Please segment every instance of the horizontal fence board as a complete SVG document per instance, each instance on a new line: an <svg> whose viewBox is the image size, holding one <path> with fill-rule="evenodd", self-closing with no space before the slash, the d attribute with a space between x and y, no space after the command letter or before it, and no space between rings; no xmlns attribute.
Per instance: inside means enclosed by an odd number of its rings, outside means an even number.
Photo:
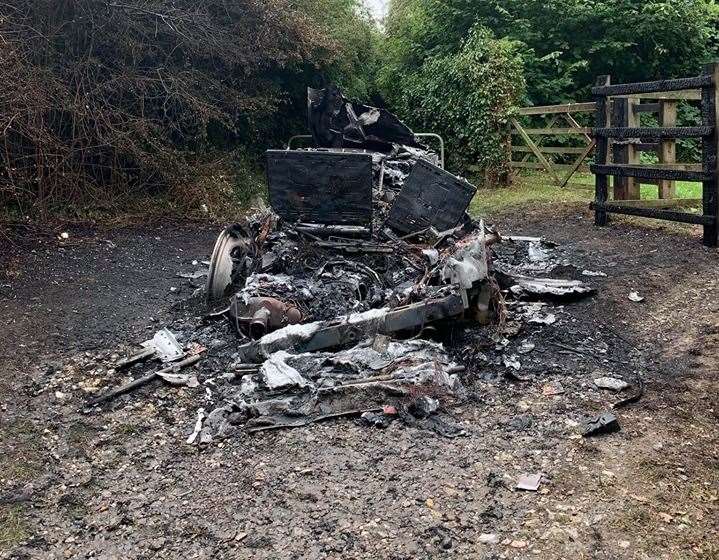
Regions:
<svg viewBox="0 0 719 560"><path fill-rule="evenodd" d="M543 153L560 154L583 154L587 147L571 147L543 146L539 146L539 150ZM512 151L519 152L525 152L532 153L531 147L526 146L512 146Z"/></svg>
<svg viewBox="0 0 719 560"><path fill-rule="evenodd" d="M667 220L677 222L702 225L710 225L714 223L715 217L667 210L629 205L624 205L620 202L609 202L605 203L593 202L590 207L596 210L603 210L607 212L642 217Z"/></svg>
<svg viewBox="0 0 719 560"><path fill-rule="evenodd" d="M544 165L538 162L510 161L510 166L514 168L539 169L547 169ZM551 167L554 169L565 170L571 169L575 167L573 164L559 164L551 163ZM589 171L589 167L585 165L579 169Z"/></svg>
<svg viewBox="0 0 719 560"><path fill-rule="evenodd" d="M702 203L702 198L666 198L664 199L654 199L632 200L618 200L615 202L624 206L642 206L650 208L666 208L689 207L701 207Z"/></svg>
<svg viewBox="0 0 719 560"><path fill-rule="evenodd" d="M582 102L580 103L571 103L558 105L526 107L518 109L518 115L538 115L564 113L593 112L597 105L593 102Z"/></svg>
<svg viewBox="0 0 719 560"><path fill-rule="evenodd" d="M640 142L638 143L634 143L632 144L635 149L642 152L657 151L660 147L660 143L644 143Z"/></svg>
<svg viewBox="0 0 719 560"><path fill-rule="evenodd" d="M681 90L691 90L711 86L713 82L711 75L704 75L695 77L631 83L592 87L592 95L603 96L609 96L630 95L671 92Z"/></svg>
<svg viewBox="0 0 719 560"><path fill-rule="evenodd" d="M631 177L656 180L662 179L667 180L703 181L711 178L712 174L698 170L677 168L676 164L672 164L649 166L622 164L605 165L599 164L594 164L590 166L592 172L598 175L611 175L619 177Z"/></svg>
<svg viewBox="0 0 719 560"><path fill-rule="evenodd" d="M633 104L633 111L636 113L652 113L659 112L661 107L660 103L656 102L656 103Z"/></svg>
<svg viewBox="0 0 719 560"><path fill-rule="evenodd" d="M524 131L530 135L553 135L576 134L584 134L582 135L590 134L593 130L589 127L572 127L570 128L525 128ZM519 134L519 131L512 131L512 134Z"/></svg>
<svg viewBox="0 0 719 560"><path fill-rule="evenodd" d="M709 126L699 126L697 127L651 127L629 128L616 127L604 128L596 128L591 132L596 136L615 138L638 138L642 139L669 138L690 138L708 136L713 133L713 127Z"/></svg>
<svg viewBox="0 0 719 560"><path fill-rule="evenodd" d="M639 98L645 100L670 100L679 101L683 100L688 101L696 101L701 100L702 94L700 89L691 89L693 90L663 92L659 93L651 93L639 95L634 95L630 94L626 95L618 95L612 96L613 99L630 98Z"/></svg>

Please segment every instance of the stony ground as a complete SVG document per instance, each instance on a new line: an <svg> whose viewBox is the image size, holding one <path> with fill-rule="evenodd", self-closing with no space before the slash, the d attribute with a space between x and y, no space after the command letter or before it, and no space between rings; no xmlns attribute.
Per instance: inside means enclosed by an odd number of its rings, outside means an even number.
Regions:
<svg viewBox="0 0 719 560"><path fill-rule="evenodd" d="M72 230L67 241L36 235L1 246L0 305L4 336L0 338L0 558L264 558L268 559L363 558L554 558L591 559L718 558L719 436L716 429L719 406L719 253L702 248L695 231L638 228L618 219L610 228L594 229L589 214L576 205L497 217L501 231L545 236L562 244L590 269L604 271L597 297L565 307L557 324L548 327L530 358L547 369L522 382L468 370L469 398L446 411L467 430L469 437L450 439L395 423L385 430L366 428L350 419L256 436L241 435L201 449L184 444L196 401L189 389L157 387L135 393L98 414L82 415L83 387L97 353L110 352L125 342L142 340L178 313L176 304L192 289L175 275L208 256L217 228L186 225L93 232ZM577 424L585 415L605 410L618 397L596 389L591 382L599 374L646 378L646 394L638 403L616 411L623 429L617 433L589 440L577 435ZM610 344L605 356L574 353L554 346L580 336ZM539 492L515 491L516 476L525 472L545 474ZM563 394L547 395L548 383L562 383ZM626 298L633 289L647 298L640 304ZM68 376L68 364L76 364L78 377Z"/></svg>

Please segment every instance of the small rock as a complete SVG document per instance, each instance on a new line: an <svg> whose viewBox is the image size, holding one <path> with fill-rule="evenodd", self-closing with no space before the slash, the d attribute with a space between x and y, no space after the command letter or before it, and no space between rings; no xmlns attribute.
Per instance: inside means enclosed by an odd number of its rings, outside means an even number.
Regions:
<svg viewBox="0 0 719 560"><path fill-rule="evenodd" d="M610 377L599 377L601 378L594 379L594 383L598 388L605 389L617 392L624 390L630 386L628 383L621 379Z"/></svg>
<svg viewBox="0 0 719 560"><path fill-rule="evenodd" d="M490 534L484 533L479 536L479 542L483 544L494 544L498 543L499 540L497 535L495 534Z"/></svg>
<svg viewBox="0 0 719 560"><path fill-rule="evenodd" d="M511 541L509 546L513 548L519 549L524 548L528 546L528 542L527 541L519 540L515 540Z"/></svg>
<svg viewBox="0 0 719 560"><path fill-rule="evenodd" d="M518 351L519 354L526 354L534 350L535 348L535 344L526 340L521 343L521 344L517 351Z"/></svg>
<svg viewBox="0 0 719 560"><path fill-rule="evenodd" d="M563 394L565 391L562 385L559 381L554 381L549 383L548 383L543 386L542 391L543 395L548 396L554 396Z"/></svg>
<svg viewBox="0 0 719 560"><path fill-rule="evenodd" d="M160 538L152 539L150 540L148 545L151 550L156 551L157 551L163 548L165 544L166 540L165 538L161 537Z"/></svg>
<svg viewBox="0 0 719 560"><path fill-rule="evenodd" d="M525 473L520 476L515 487L520 490L537 491L541 483L542 475L541 473L529 474Z"/></svg>
<svg viewBox="0 0 719 560"><path fill-rule="evenodd" d="M517 431L523 431L529 429L533 425L534 421L533 417L529 414L522 414L513 417L506 425L511 429Z"/></svg>
<svg viewBox="0 0 719 560"><path fill-rule="evenodd" d="M637 291L633 291L629 293L628 298L631 301L636 302L640 302L644 301L644 297L639 295Z"/></svg>
<svg viewBox="0 0 719 560"><path fill-rule="evenodd" d="M414 401L409 405L408 410L414 417L422 419L427 418L438 410L439 406L439 401L431 397L425 395L425 396L420 397Z"/></svg>

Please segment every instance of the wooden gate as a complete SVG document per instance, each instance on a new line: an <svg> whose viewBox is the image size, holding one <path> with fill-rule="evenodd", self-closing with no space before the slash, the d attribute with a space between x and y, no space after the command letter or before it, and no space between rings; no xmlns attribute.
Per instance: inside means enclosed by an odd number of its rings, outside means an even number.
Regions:
<svg viewBox="0 0 719 560"><path fill-rule="evenodd" d="M595 148L595 142L590 136L591 128L581 126L572 115L578 113L595 113L595 102L573 103L559 105L527 107L519 109L518 115L529 119L544 118L541 128L524 127L516 118L511 120L512 136L519 136L524 143L516 143L512 137L512 155L511 168L540 169L547 171L556 185L564 188L576 171L589 171L584 162ZM558 137L570 137L576 139L573 146L546 146L545 139ZM515 160L515 153L521 154L519 160ZM555 160L561 158L561 163ZM536 141L532 137L539 137Z"/></svg>

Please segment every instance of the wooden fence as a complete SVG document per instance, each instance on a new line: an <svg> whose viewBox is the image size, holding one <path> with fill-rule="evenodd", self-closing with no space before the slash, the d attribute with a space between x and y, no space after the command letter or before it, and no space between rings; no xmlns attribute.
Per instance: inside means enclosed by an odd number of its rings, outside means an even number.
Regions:
<svg viewBox="0 0 719 560"><path fill-rule="evenodd" d="M554 183L560 187L566 186L575 172L590 171L585 161L593 155L595 144L591 137L591 128L579 126L571 113L596 113L596 106L594 102L520 108L517 115L549 117L544 128L526 128L516 119L512 120L513 134L523 139L523 144L512 143L512 154L521 153L521 160L510 162L511 167L543 170L549 172ZM659 126L668 127L675 126L677 117L677 105L680 99L700 99L700 92L667 92L662 96L651 94L613 99L611 103L612 121L618 126L639 127L641 113L656 113ZM676 138L668 138L655 142L640 142L635 139L615 140L612 145L614 163L638 164L642 152L655 152L660 164L674 164L676 160ZM670 180L657 180L637 178L617 177L614 181L614 198L624 200L640 200L640 184L654 184L658 186L658 204L667 207L680 204L669 200L675 198L675 182ZM572 135L580 140L581 146L544 146L545 139L563 135ZM577 156L571 164L555 162L555 156L565 160L570 156ZM560 120L565 120L569 128L553 127ZM532 135L540 135L539 140L533 140ZM698 198L695 203L702 202Z"/></svg>
<svg viewBox="0 0 719 560"><path fill-rule="evenodd" d="M581 126L572 115L578 113L595 113L595 103L572 103L560 105L527 107L518 110L518 115L528 117L547 117L546 121L541 128L524 127L516 118L511 120L512 136L519 136L524 144L516 144L512 138L512 156L511 167L518 169L539 169L547 171L558 186L563 187L567 184L575 172L589 169L583 164L588 155L594 150L595 142L590 136L591 128ZM576 137L578 146L544 146L545 139L563 137ZM521 154L519 162L514 159L515 152ZM575 158L569 163L565 163L567 158ZM562 162L557 162L554 158L561 158ZM536 141L532 138L539 136ZM532 161L532 156L537 159Z"/></svg>
<svg viewBox="0 0 719 560"><path fill-rule="evenodd" d="M704 229L703 241L706 246L717 246L719 227L719 198L717 193L719 177L719 134L717 130L719 119L719 62L705 67L705 73L698 77L648 82L612 85L609 75L600 77L592 91L595 98L596 118L592 134L596 141L595 162L590 168L595 175L595 224L606 225L610 213L632 215L702 225ZM641 199L639 195L639 182L655 182L662 196L673 196L673 181L679 180L702 182L702 213L698 214L657 208L655 203ZM682 99L701 100L702 126L676 127L676 101ZM678 138L702 138L702 164L676 163L674 141ZM641 111L661 111L659 127L641 127L637 116ZM658 150L660 163L642 165L637 154L646 148ZM695 199L673 199L674 206L691 206ZM614 201L608 201L609 176L614 177ZM639 98L661 100L657 103L639 103ZM614 152L614 162L610 157L610 147Z"/></svg>

